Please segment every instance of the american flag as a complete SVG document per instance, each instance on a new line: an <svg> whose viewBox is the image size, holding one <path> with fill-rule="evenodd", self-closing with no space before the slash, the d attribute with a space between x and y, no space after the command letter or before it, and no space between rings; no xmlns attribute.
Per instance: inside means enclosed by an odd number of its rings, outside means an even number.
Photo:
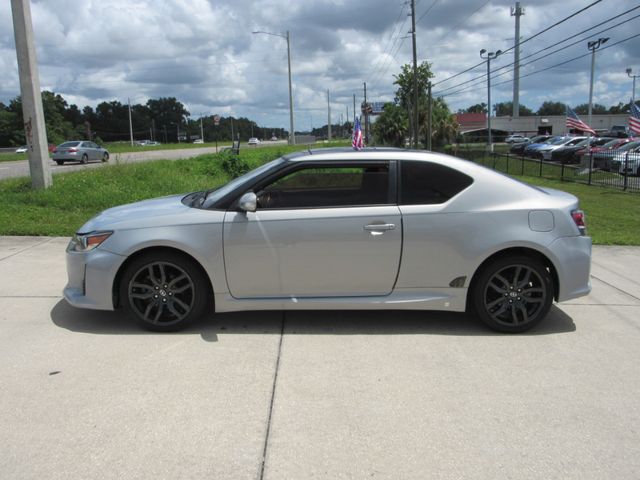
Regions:
<svg viewBox="0 0 640 480"><path fill-rule="evenodd" d="M595 131L590 127L582 121L579 118L575 112L567 105L566 108L566 127L570 129L574 129L579 130L583 132L588 133L595 135Z"/></svg>
<svg viewBox="0 0 640 480"><path fill-rule="evenodd" d="M629 130L636 134L640 134L640 108L636 104L632 102L631 105L630 116L628 122Z"/></svg>
<svg viewBox="0 0 640 480"><path fill-rule="evenodd" d="M353 136L352 141L352 147L356 150L361 150L364 148L362 131L361 128L359 117L356 116L354 124Z"/></svg>

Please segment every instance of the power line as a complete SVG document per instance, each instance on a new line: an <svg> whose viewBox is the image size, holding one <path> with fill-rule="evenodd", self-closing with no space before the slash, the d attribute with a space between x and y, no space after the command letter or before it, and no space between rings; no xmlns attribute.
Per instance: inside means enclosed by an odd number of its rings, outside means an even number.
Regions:
<svg viewBox="0 0 640 480"><path fill-rule="evenodd" d="M564 65L591 55L592 53L588 52L565 61L563 61L545 68L521 76L521 78L529 77ZM441 95L437 93L437 96L445 97L458 95L458 94L467 92L484 83L485 81L469 86L457 91ZM614 43L601 48L601 51L608 49L635 38L640 37L640 34L636 34ZM511 79L506 81L500 82L493 85L493 87L510 83L511 83Z"/></svg>
<svg viewBox="0 0 640 480"><path fill-rule="evenodd" d="M419 23L433 8L438 2L440 0L434 0L427 10L422 14L416 22L417 23Z"/></svg>
<svg viewBox="0 0 640 480"><path fill-rule="evenodd" d="M592 3L588 5L557 22L526 39L521 41L520 44L521 45L535 38L581 13L601 2L603 0L597 0ZM445 82L477 67L484 64L484 62L480 62L480 63L464 71L449 77L434 84L433 83L433 87L439 85ZM502 52L506 53L514 49L515 45Z"/></svg>
<svg viewBox="0 0 640 480"><path fill-rule="evenodd" d="M640 8L640 5L608 19L582 31L573 34L566 38L546 47L541 49L522 58L522 60L532 57L568 41L577 36L587 32ZM585 37L562 47L529 62L520 65L525 66L568 48L584 41L587 37ZM622 25L639 17L639 14L616 24L594 33L590 33L589 37L600 34ZM486 77L486 73L447 88L439 92L440 94L447 91ZM515 65L515 61L490 71L492 75L495 73ZM500 76L513 71L512 69L505 72L499 73L495 76Z"/></svg>

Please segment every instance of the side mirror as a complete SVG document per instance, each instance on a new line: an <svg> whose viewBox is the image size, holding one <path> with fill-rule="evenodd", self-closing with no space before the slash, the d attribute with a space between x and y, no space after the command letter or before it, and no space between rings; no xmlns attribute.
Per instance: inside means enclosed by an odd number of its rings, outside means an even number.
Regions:
<svg viewBox="0 0 640 480"><path fill-rule="evenodd" d="M239 203L239 207L246 212L255 212L257 208L257 195L253 192L247 192L240 198Z"/></svg>

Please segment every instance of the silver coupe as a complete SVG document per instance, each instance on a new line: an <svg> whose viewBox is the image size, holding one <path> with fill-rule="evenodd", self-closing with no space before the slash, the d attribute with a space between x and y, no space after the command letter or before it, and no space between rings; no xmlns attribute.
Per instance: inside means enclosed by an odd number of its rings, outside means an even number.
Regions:
<svg viewBox="0 0 640 480"><path fill-rule="evenodd" d="M67 247L68 282L63 296L76 307L106 310L120 308L147 329L173 331L206 314L243 310L347 309L390 309L472 311L493 330L518 333L534 326L546 316L554 299L561 302L590 293L591 241L575 196L563 192L531 186L467 161L435 153L390 149L320 149L286 155L262 166L217 189L148 200L105 210L82 226Z"/></svg>

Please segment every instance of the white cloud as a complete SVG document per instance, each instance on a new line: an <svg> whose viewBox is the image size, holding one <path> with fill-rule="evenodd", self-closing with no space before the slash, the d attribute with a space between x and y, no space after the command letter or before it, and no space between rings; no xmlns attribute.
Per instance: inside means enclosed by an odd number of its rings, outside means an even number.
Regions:
<svg viewBox="0 0 640 480"><path fill-rule="evenodd" d="M352 108L353 94L362 102L363 81L367 83L372 100L391 100L394 93L393 77L412 57L411 40L405 37L410 26L405 5L387 0L319 0L311 2L228 0L136 0L31 0L42 87L52 89L80 107L112 100L143 102L161 96L174 96L184 102L192 114L215 113L247 116L269 126L288 126L288 93L285 39L250 33L257 29L279 34L290 30L296 123L304 126L326 122L326 89L331 90L332 108L338 114ZM445 98L453 110L486 101L486 85L484 78L459 85L487 72L479 56L479 49L495 50L508 48L513 42L514 31L510 8L514 2L505 0L439 0L427 14L432 2L418 2L418 59L431 61L436 85L433 91L460 92ZM589 35L611 37L606 47L638 33L639 19L601 33L597 32L640 13L640 9L578 37L577 33L633 7L627 0L608 0L522 45L523 59L520 102L535 110L544 100L565 101L573 105L588 102L589 56L539 73L550 66L584 54ZM632 83L623 71L630 66L640 73L640 42L637 38L598 52L594 101L608 105L628 100ZM6 103L20 93L9 2L0 2L0 101ZM539 0L528 5L521 21L521 35L525 39L585 6L582 0ZM493 81L492 102L509 101L512 94L511 74L507 68ZM537 61L523 58L571 36L585 41ZM513 61L513 56L505 54L492 64L496 69ZM479 63L477 68L444 82L449 77Z"/></svg>

